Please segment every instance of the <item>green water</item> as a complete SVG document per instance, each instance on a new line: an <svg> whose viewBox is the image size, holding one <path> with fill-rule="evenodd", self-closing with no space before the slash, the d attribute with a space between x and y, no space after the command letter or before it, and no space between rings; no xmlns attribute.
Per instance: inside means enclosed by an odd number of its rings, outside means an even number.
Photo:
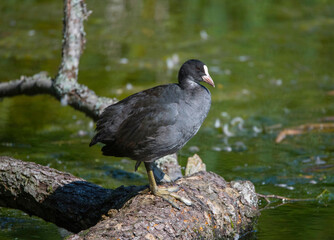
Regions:
<svg viewBox="0 0 334 240"><path fill-rule="evenodd" d="M326 189L334 193L334 137L332 133L312 133L288 138L278 145L274 142L279 130L303 124L325 122L324 118L334 116L334 97L326 94L334 88L334 2L325 0L289 1L258 1L254 0L222 1L201 1L197 0L179 1L97 1L87 0L88 7L94 11L86 23L87 45L80 63L79 82L88 86L102 96L116 97L121 99L135 92L160 84L175 82L179 66L188 58L198 58L206 63L217 87L210 89L214 101L208 117L198 134L179 152L180 163L185 166L187 157L193 155L194 147L207 165L208 170L218 173L227 180L248 179L255 184L257 192L297 198L313 198ZM108 188L126 185L147 183L144 169L139 169L138 174L133 174L134 162L102 156L98 147L89 148L88 144L93 134L93 123L89 118L69 107L63 107L50 96L20 96L0 100L0 154L35 162L68 172ZM13 0L0 2L0 81L16 80L22 75L30 75L46 70L52 77L56 74L60 60L62 21L62 1ZM332 239L334 235L334 215L333 194L328 202L296 203L262 211L254 233L249 235L248 239ZM0 239L62 239L62 234L56 226L16 210L0 209ZM260 130L272 126L279 126L264 132Z"/></svg>

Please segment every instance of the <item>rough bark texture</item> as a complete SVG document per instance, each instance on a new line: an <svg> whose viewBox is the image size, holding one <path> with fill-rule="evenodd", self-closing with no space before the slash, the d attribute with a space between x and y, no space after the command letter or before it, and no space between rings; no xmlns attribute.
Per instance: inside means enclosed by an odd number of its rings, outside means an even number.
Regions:
<svg viewBox="0 0 334 240"><path fill-rule="evenodd" d="M149 195L138 195L127 203L122 209L109 211L108 219L102 221L87 231L83 231L69 238L73 239L205 239L236 238L240 235L252 230L252 224L257 213L257 198L254 190L254 186L248 181L242 181L227 183L224 179L213 173L207 172L199 172L191 176L181 179L173 183L183 189L177 193L191 199L194 204L190 207L182 205L180 211L174 209L171 205L159 198Z"/></svg>
<svg viewBox="0 0 334 240"><path fill-rule="evenodd" d="M158 182L163 182L174 181L182 177L181 167L178 163L177 156L176 152L175 154L168 155L164 157L157 160L153 166L153 171L155 175L156 180L160 181ZM156 173L160 170L163 176L159 175L159 173ZM162 179L166 176L167 176L171 179Z"/></svg>
<svg viewBox="0 0 334 240"><path fill-rule="evenodd" d="M90 13L87 11L86 4L81 0L64 0L64 19L63 36L62 61L58 73L53 82L53 87L56 93L56 98L60 100L63 105L69 105L78 110L82 111L95 120L96 120L105 107L115 102L115 100L107 98L99 97L91 90L88 87L77 82L78 77L79 63L81 55L83 52L86 41L85 38L84 24L83 23L87 18Z"/></svg>
<svg viewBox="0 0 334 240"><path fill-rule="evenodd" d="M50 77L48 77L46 72L41 72L36 74L31 77L21 76L21 78L17 80L12 80L14 81L0 83L0 97L9 97L21 94L30 95L40 94L42 93L54 95L54 93L52 90L52 85L53 83Z"/></svg>
<svg viewBox="0 0 334 240"><path fill-rule="evenodd" d="M89 228L69 238L71 239L197 239L233 238L250 230L258 213L257 204L257 197L253 184L248 181L227 182L222 178L214 173L202 171L188 177L180 179L173 183L164 184L164 186L176 185L180 187L178 194L192 200L193 206L187 206L180 203L181 210L177 210L165 201L148 193L140 192L146 186L136 187L120 187L114 190L106 189L69 174L58 171L54 169L29 162L25 162L8 157L0 157L0 206L20 209L32 215L38 216L70 231L75 232Z"/></svg>
<svg viewBox="0 0 334 240"><path fill-rule="evenodd" d="M203 162L201 158L196 154L192 157L189 157L188 160L187 165L185 170L185 174L186 176L191 175L197 172L202 171L206 171L206 166Z"/></svg>
<svg viewBox="0 0 334 240"><path fill-rule="evenodd" d="M102 215L107 213L111 208L120 208L131 196L139 191L144 189L144 187L121 187L115 190L105 189L97 185L88 182L83 179L74 176L68 173L64 173L57 170L30 162L25 162L5 156L0 158L0 206L5 207L19 209L31 215L35 215L66 229L73 232L77 232L83 229L86 229L94 225L100 220Z"/></svg>

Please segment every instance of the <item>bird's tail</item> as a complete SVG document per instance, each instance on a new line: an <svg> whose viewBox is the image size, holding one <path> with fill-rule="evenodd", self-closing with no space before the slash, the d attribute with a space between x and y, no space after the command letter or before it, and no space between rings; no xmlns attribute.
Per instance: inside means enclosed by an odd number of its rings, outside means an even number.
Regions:
<svg viewBox="0 0 334 240"><path fill-rule="evenodd" d="M93 146L94 145L98 142L99 142L98 137L97 136L99 135L95 135L92 139L89 145L89 147Z"/></svg>

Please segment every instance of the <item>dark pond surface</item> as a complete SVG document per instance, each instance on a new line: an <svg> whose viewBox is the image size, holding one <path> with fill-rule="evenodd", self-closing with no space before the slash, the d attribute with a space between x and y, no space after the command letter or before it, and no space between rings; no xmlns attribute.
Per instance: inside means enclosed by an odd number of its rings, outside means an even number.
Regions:
<svg viewBox="0 0 334 240"><path fill-rule="evenodd" d="M334 89L334 2L310 0L304 1L258 1L254 0L224 1L168 1L164 0L150 1L97 1L87 0L88 8L94 11L86 23L87 43L80 65L79 82L85 84L102 96L116 97L121 99L135 92L160 84L175 82L179 66L188 58L198 58L206 63L217 87L211 90L213 98L212 108L207 119L199 132L179 153L180 163L185 166L187 158L197 152L206 163L208 170L216 172L227 180L248 179L255 184L257 192L265 194L275 194L295 198L314 198L327 189L329 199L310 203L294 203L262 211L254 233L244 238L251 239L334 239L334 208L333 203L334 181L334 135L330 132L313 132L284 139L279 145L274 140L281 129L309 123L328 122L328 118L334 116L334 95L327 94ZM4 98L0 103L0 154L35 162L68 172L108 188L126 185L147 183L145 172L141 167L138 173L133 173L134 162L122 159L102 157L98 147L89 148L88 144L93 133L94 123L82 114L68 107L63 107L50 96ZM13 0L0 2L0 81L6 81L43 71L55 75L60 61L62 20L62 1ZM62 239L62 232L54 225L12 209L0 209L0 239Z"/></svg>

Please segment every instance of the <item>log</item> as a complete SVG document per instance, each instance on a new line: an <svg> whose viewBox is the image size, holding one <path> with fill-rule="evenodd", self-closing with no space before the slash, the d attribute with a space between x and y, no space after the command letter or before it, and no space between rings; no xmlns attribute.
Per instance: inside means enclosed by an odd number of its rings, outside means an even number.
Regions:
<svg viewBox="0 0 334 240"><path fill-rule="evenodd" d="M10 208L19 209L31 215L38 216L46 221L51 222L72 232L78 232L83 229L86 229L94 225L100 220L102 215L107 213L110 208L118 208L123 205L126 200L144 187L121 187L115 190L105 189L99 186L72 175L68 173L64 173L54 169L31 162L27 162L4 156L0 157L0 206Z"/></svg>
<svg viewBox="0 0 334 240"><path fill-rule="evenodd" d="M177 193L192 200L192 207L180 203L181 210L174 209L169 203L143 190L148 186L132 186L126 187L122 186L116 189L106 189L77 177L48 167L3 156L0 160L0 206L19 209L31 215L35 215L77 234L72 235L67 239L206 239L233 238L244 234L252 230L253 225L259 213L257 202L258 201L253 184L248 181L237 181L227 182L215 173L202 171L180 179L173 183L164 183L163 186L177 185L180 189Z"/></svg>

